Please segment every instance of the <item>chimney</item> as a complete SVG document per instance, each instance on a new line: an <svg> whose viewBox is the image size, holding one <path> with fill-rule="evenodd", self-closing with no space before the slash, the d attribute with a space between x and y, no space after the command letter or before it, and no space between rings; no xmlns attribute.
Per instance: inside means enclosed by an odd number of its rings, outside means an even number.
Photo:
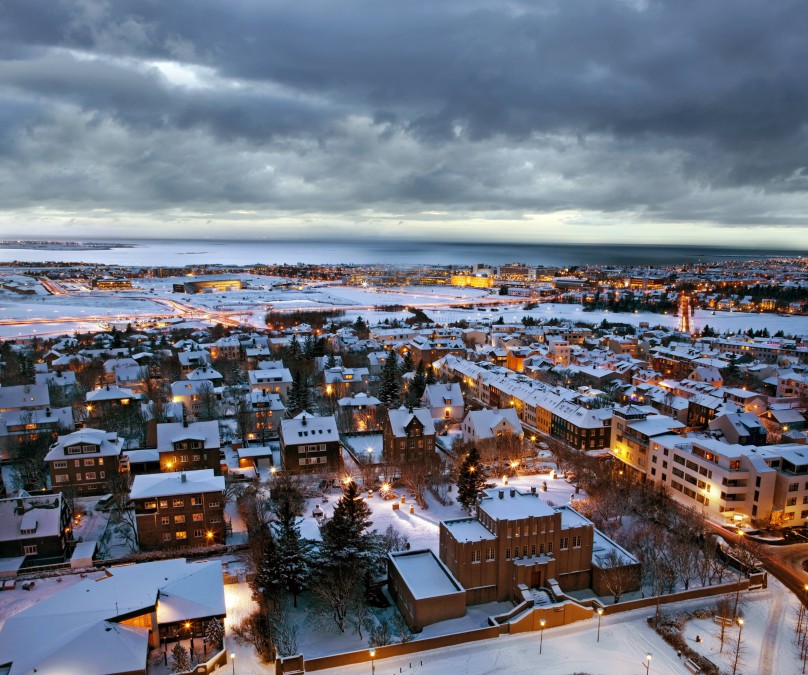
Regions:
<svg viewBox="0 0 808 675"><path fill-rule="evenodd" d="M46 409L46 417L50 417L51 415L51 411L49 407L47 408Z"/></svg>
<svg viewBox="0 0 808 675"><path fill-rule="evenodd" d="M187 478L185 472L181 473L181 481L182 483L186 483L187 482Z"/></svg>
<svg viewBox="0 0 808 675"><path fill-rule="evenodd" d="M515 498L516 494L516 490L514 489L510 489L510 496L511 498Z"/></svg>
<svg viewBox="0 0 808 675"><path fill-rule="evenodd" d="M16 503L16 514L18 515L22 515L26 512L25 511L24 503L22 498L17 498Z"/></svg>
<svg viewBox="0 0 808 675"><path fill-rule="evenodd" d="M498 493L499 499L504 499L504 491L502 490L501 489Z"/></svg>
<svg viewBox="0 0 808 675"><path fill-rule="evenodd" d="M536 495L537 493L537 489L535 486L531 486L531 494Z"/></svg>
<svg viewBox="0 0 808 675"><path fill-rule="evenodd" d="M302 426L306 426L307 423L305 414L304 414L301 419L301 422Z"/></svg>

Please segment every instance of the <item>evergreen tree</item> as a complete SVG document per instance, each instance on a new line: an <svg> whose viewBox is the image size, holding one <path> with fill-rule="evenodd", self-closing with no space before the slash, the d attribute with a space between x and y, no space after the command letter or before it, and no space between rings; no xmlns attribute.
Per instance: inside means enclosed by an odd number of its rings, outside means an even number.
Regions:
<svg viewBox="0 0 808 675"><path fill-rule="evenodd" d="M265 607L272 608L277 605L281 590L278 573L281 561L279 556L278 547L272 534L268 533L265 539L264 549L259 568L253 582L253 593L254 599Z"/></svg>
<svg viewBox="0 0 808 675"><path fill-rule="evenodd" d="M301 357L301 347L298 339L296 334L293 335L288 347L289 355L293 361L299 361Z"/></svg>
<svg viewBox="0 0 808 675"><path fill-rule="evenodd" d="M431 367L427 367L429 368L425 368L426 372L426 384L428 385L437 384L437 379L434 373L434 369Z"/></svg>
<svg viewBox="0 0 808 675"><path fill-rule="evenodd" d="M294 416L306 410L310 407L310 394L308 386L308 377L304 375L300 370L293 374L293 381L289 393L287 405L290 414Z"/></svg>
<svg viewBox="0 0 808 675"><path fill-rule="evenodd" d="M326 362L326 368L328 369L333 368L337 365L335 356L333 352L329 352L328 358Z"/></svg>
<svg viewBox="0 0 808 675"><path fill-rule="evenodd" d="M175 673L181 673L190 670L191 666L190 656L188 651L179 641L174 647L171 654L171 670Z"/></svg>
<svg viewBox="0 0 808 675"><path fill-rule="evenodd" d="M284 589L293 595L295 608L298 596L305 588L308 580L309 572L308 562L309 546L301 537L296 514L289 499L283 499L277 511L278 520L273 526L274 532L277 539L277 546L279 562L278 575L279 582Z"/></svg>
<svg viewBox="0 0 808 675"><path fill-rule="evenodd" d="M209 645L214 649L222 649L225 635L224 627L221 621L217 618L213 618L207 623L205 631L205 637Z"/></svg>
<svg viewBox="0 0 808 675"><path fill-rule="evenodd" d="M313 359L315 354L316 344L315 339L313 335L309 335L304 339L303 352L303 357L306 359Z"/></svg>
<svg viewBox="0 0 808 675"><path fill-rule="evenodd" d="M398 355L393 349L388 355L380 375L379 399L388 409L392 409L398 406L400 398L400 385L398 365Z"/></svg>
<svg viewBox="0 0 808 675"><path fill-rule="evenodd" d="M413 371L415 368L411 353L408 349L405 353L400 366L400 371L401 375L408 373Z"/></svg>
<svg viewBox="0 0 808 675"><path fill-rule="evenodd" d="M360 315L356 320L353 325L353 329L359 339L366 340L369 336L369 328L366 322L365 322Z"/></svg>
<svg viewBox="0 0 808 675"><path fill-rule="evenodd" d="M380 554L377 539L368 533L368 529L372 525L370 508L361 497L356 482L350 481L343 488L343 495L335 506L332 518L327 521L321 529L322 540L321 553L324 565L338 568L362 568L368 571Z"/></svg>
<svg viewBox="0 0 808 675"><path fill-rule="evenodd" d="M485 476L483 468L480 461L479 453L476 447L472 447L469 451L461 466L457 484L458 502L462 504L467 510L471 511L472 507L476 505L478 497L485 485Z"/></svg>
<svg viewBox="0 0 808 675"><path fill-rule="evenodd" d="M426 375L423 364L420 360L416 368L414 376L410 384L410 391L412 395L412 399L417 403L423 395L427 384Z"/></svg>

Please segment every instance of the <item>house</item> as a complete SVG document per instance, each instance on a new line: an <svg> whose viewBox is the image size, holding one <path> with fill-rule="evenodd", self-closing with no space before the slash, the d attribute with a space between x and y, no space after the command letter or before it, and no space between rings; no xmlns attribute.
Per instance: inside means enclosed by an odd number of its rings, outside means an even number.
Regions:
<svg viewBox="0 0 808 675"><path fill-rule="evenodd" d="M282 400L286 402L293 380L290 369L280 368L253 370L248 371L249 388L253 391L260 390L280 395Z"/></svg>
<svg viewBox="0 0 808 675"><path fill-rule="evenodd" d="M52 372L35 373L35 380L37 384L46 384L50 389L58 391L65 398L73 396L77 391L76 375L74 371L68 370L56 370Z"/></svg>
<svg viewBox="0 0 808 675"><path fill-rule="evenodd" d="M458 422L465 417L465 405L462 392L459 383L438 383L426 386L421 400L422 406L429 409L433 419Z"/></svg>
<svg viewBox="0 0 808 675"><path fill-rule="evenodd" d="M108 432L98 429L85 428L60 437L51 447L44 460L48 464L52 487L60 492L70 488L80 496L104 494L107 490L107 480L115 475L119 470L120 458L125 441L114 432Z"/></svg>
<svg viewBox="0 0 808 675"><path fill-rule="evenodd" d="M24 385L0 386L0 412L15 410L26 410L45 409L51 405L49 392L47 383L43 382L36 384Z"/></svg>
<svg viewBox="0 0 808 675"><path fill-rule="evenodd" d="M723 378L717 368L712 366L699 365L689 374L687 379L697 382L709 383L714 387L719 388L723 386Z"/></svg>
<svg viewBox="0 0 808 675"><path fill-rule="evenodd" d="M182 351L177 354L178 360L180 364L180 372L184 375L200 367L210 364L211 358L208 351L200 349L196 349L192 351Z"/></svg>
<svg viewBox="0 0 808 675"><path fill-rule="evenodd" d="M132 405L137 402L141 397L130 389L107 385L101 388L90 391L85 395L86 409L89 415L96 418L107 414L113 414L117 410Z"/></svg>
<svg viewBox="0 0 808 675"><path fill-rule="evenodd" d="M135 475L130 492L130 498L134 503L138 541L141 549L148 550L182 547L206 546L225 543L224 508L225 477L215 475L212 469L141 475Z"/></svg>
<svg viewBox="0 0 808 675"><path fill-rule="evenodd" d="M254 390L245 394L249 415L246 431L247 440L257 440L263 443L268 439L277 437L280 424L286 409L281 400L279 394L270 393L264 390Z"/></svg>
<svg viewBox="0 0 808 675"><path fill-rule="evenodd" d="M220 452L221 442L218 421L206 421L186 423L177 422L157 424L157 448L160 459L161 471L168 472L210 469L216 474L221 473L221 463Z"/></svg>
<svg viewBox="0 0 808 675"><path fill-rule="evenodd" d="M409 409L403 406L399 409L389 410L383 425L383 455L386 461L397 464L428 460L435 457L435 430L434 421L429 410L425 408L419 408Z"/></svg>
<svg viewBox="0 0 808 675"><path fill-rule="evenodd" d="M523 437L523 431L522 426L515 408L471 410L463 420L462 429L462 437L464 442L473 442L492 439L503 436Z"/></svg>
<svg viewBox="0 0 808 675"><path fill-rule="evenodd" d="M25 565L38 565L64 562L72 537L71 520L72 512L67 502L60 493L49 495L30 495L22 490L17 496L0 500L0 558L14 558L19 559L12 565L3 565L8 570L15 570ZM1 655L0 663L4 661Z"/></svg>
<svg viewBox="0 0 808 675"><path fill-rule="evenodd" d="M73 410L70 406L62 408L51 408L28 410L17 410L0 413L0 459L7 460L11 458L16 448L25 443L35 443L43 438L47 438L49 443L55 441L59 432L71 431L74 427Z"/></svg>
<svg viewBox="0 0 808 675"><path fill-rule="evenodd" d="M337 401L338 409L338 420L343 431L354 432L377 431L381 429L381 424L379 419L380 405L379 399L363 392L355 395L341 398Z"/></svg>
<svg viewBox="0 0 808 675"><path fill-rule="evenodd" d="M185 374L185 379L192 381L209 381L214 388L219 386L222 384L223 378L222 374L208 365L202 365L192 370Z"/></svg>
<svg viewBox="0 0 808 675"><path fill-rule="evenodd" d="M281 458L283 470L293 473L331 473L340 471L342 467L341 446L335 416L316 416L304 411L294 418L282 420L280 428Z"/></svg>
<svg viewBox="0 0 808 675"><path fill-rule="evenodd" d="M348 396L362 392L367 393L370 376L368 368L348 368L337 366L323 370L326 395L337 396L343 397Z"/></svg>
<svg viewBox="0 0 808 675"><path fill-rule="evenodd" d="M760 446L766 445L768 432L758 417L750 412L731 413L727 412L718 415L707 424L710 430L719 434L727 442L731 444L750 445Z"/></svg>
<svg viewBox="0 0 808 675"><path fill-rule="evenodd" d="M170 387L172 398L172 402L181 404L186 412L188 417L194 419L217 412L222 396L221 390L214 388L210 381L202 379L200 380L183 380L172 383Z"/></svg>
<svg viewBox="0 0 808 675"><path fill-rule="evenodd" d="M163 645L170 652L170 642L191 636L201 641L211 619L224 620L226 614L221 561L190 562L179 558L129 565L108 567L91 573L84 579L69 585L8 617L0 632L0 671L7 675L27 675L33 673L44 675L145 675L149 665L149 648L156 649Z"/></svg>

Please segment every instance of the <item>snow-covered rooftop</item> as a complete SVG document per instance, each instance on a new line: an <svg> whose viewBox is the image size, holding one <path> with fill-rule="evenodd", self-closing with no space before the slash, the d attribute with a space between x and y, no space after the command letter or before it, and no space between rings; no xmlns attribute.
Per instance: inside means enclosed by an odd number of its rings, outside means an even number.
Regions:
<svg viewBox="0 0 808 675"><path fill-rule="evenodd" d="M486 496L480 501L479 509L494 520L516 520L534 517L554 516L555 510L535 494L529 493L522 493L515 489L494 489L485 491Z"/></svg>
<svg viewBox="0 0 808 675"><path fill-rule="evenodd" d="M445 566L439 561L431 550L399 552L390 554L390 559L399 572L408 588L416 599L434 598L451 594L465 592L462 587Z"/></svg>

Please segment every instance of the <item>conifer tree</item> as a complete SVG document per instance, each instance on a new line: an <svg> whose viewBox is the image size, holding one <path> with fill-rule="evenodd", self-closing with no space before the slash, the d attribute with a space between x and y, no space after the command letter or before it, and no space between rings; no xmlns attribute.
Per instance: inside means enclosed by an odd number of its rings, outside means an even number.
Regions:
<svg viewBox="0 0 808 675"><path fill-rule="evenodd" d="M408 349L405 353L400 366L400 371L401 375L408 373L413 371L415 367L412 357L411 353Z"/></svg>
<svg viewBox="0 0 808 675"><path fill-rule="evenodd" d="M424 392L427 384L426 374L424 370L423 363L419 362L416 368L414 376L410 384L409 389L408 404L411 406L417 405L418 401L422 398Z"/></svg>
<svg viewBox="0 0 808 675"><path fill-rule="evenodd" d="M217 618L213 618L207 623L205 631L205 638L208 644L214 649L222 649L225 633L224 627L221 621Z"/></svg>
<svg viewBox="0 0 808 675"><path fill-rule="evenodd" d="M278 577L281 586L287 591L293 595L295 608L297 606L297 597L305 589L309 575L308 556L310 551L308 543L301 539L297 518L290 500L283 499L277 511L278 521L273 526L276 538L279 562Z"/></svg>
<svg viewBox="0 0 808 675"><path fill-rule="evenodd" d="M268 533L265 539L264 549L259 568L253 582L254 599L267 608L272 608L277 605L281 589L278 576L280 561L277 544L272 534Z"/></svg>
<svg viewBox="0 0 808 675"><path fill-rule="evenodd" d="M398 406L400 398L400 386L398 366L398 355L393 349L388 355L380 375L379 399L383 405L389 409L392 409Z"/></svg>
<svg viewBox="0 0 808 675"><path fill-rule="evenodd" d="M478 497L485 485L485 476L483 468L480 461L479 453L476 447L472 447L462 463L459 474L457 486L458 490L458 495L457 499L467 510L471 511L472 507L476 505Z"/></svg>
<svg viewBox="0 0 808 675"><path fill-rule="evenodd" d="M350 481L343 488L343 495L335 506L332 518L325 523L321 530L322 539L321 552L324 564L336 567L350 567L367 569L376 562L375 558L379 555L379 548L374 537L367 532L372 523L370 508L361 497L356 482Z"/></svg>
<svg viewBox="0 0 808 675"><path fill-rule="evenodd" d="M328 358L326 364L326 368L328 369L336 367L336 359L334 354L332 350L331 352L329 352Z"/></svg>
<svg viewBox="0 0 808 675"><path fill-rule="evenodd" d="M191 666L190 656L188 651L179 641L174 647L171 653L171 670L175 673L181 673L190 670Z"/></svg>

